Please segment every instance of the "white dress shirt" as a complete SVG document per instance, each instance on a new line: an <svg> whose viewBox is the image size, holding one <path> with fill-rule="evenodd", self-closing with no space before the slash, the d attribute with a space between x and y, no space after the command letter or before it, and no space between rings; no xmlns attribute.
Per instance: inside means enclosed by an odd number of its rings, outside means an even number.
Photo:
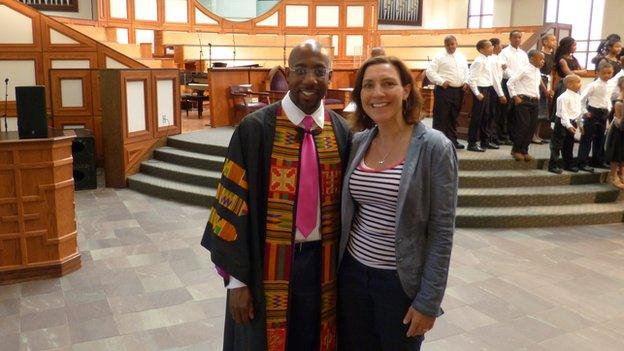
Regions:
<svg viewBox="0 0 624 351"><path fill-rule="evenodd" d="M488 55L488 60L495 80L499 82L500 83L501 82L503 78L503 74L502 63L500 58L498 54L493 54L489 56Z"/></svg>
<svg viewBox="0 0 624 351"><path fill-rule="evenodd" d="M560 118L562 124L566 129L572 127L571 121L573 120L577 122L577 125L580 125L581 121L582 112L581 101L581 95L578 93L568 89L558 97L556 103L556 116Z"/></svg>
<svg viewBox="0 0 624 351"><path fill-rule="evenodd" d="M435 84L441 86L445 81L449 82L451 87L460 87L464 84L468 84L468 66L466 58L460 52L455 51L452 55L445 51L435 56L431 62L425 72L428 79Z"/></svg>
<svg viewBox="0 0 624 351"><path fill-rule="evenodd" d="M620 70L617 74L610 79L608 80L607 84L609 95L611 97L611 101L617 99L620 93L620 89L617 85L617 83L620 77L624 76L624 70Z"/></svg>
<svg viewBox="0 0 624 351"><path fill-rule="evenodd" d="M583 91L581 95L581 100L583 112L587 112L587 105L595 108L611 110L611 96L609 93L609 89L606 81L600 79L596 79L586 87Z"/></svg>
<svg viewBox="0 0 624 351"><path fill-rule="evenodd" d="M478 87L486 87L493 86L496 92L499 97L504 96L500 83L501 82L496 81L492 68L493 68L489 58L483 54L479 54L472 63L469 70L469 78L470 76L469 84L471 89L475 96L481 94L478 89Z"/></svg>
<svg viewBox="0 0 624 351"><path fill-rule="evenodd" d="M507 66L503 73L503 78L508 79L520 73L520 72L525 66L530 64L528 58L527 53L523 50L519 48L514 48L513 46L509 45L501 51L500 55L499 55L501 62Z"/></svg>
<svg viewBox="0 0 624 351"><path fill-rule="evenodd" d="M510 96L513 97L519 95L523 95L536 98L540 96L541 73L539 69L530 64L522 69L517 75L513 76L508 80L507 85Z"/></svg>
<svg viewBox="0 0 624 351"><path fill-rule="evenodd" d="M297 126L303 127L303 120L307 114L300 110L291 99L288 92L281 101L281 106L283 111L286 115L290 122ZM295 230L295 242L317 241L321 239L320 230L321 221L320 192L318 201L319 207L317 213L317 222L316 226L308 236L306 239L303 235L297 227ZM318 128L322 129L324 126L325 112L323 103L321 102L318 108L311 115L316 125L314 129ZM246 286L246 285L231 275L226 289L232 289Z"/></svg>

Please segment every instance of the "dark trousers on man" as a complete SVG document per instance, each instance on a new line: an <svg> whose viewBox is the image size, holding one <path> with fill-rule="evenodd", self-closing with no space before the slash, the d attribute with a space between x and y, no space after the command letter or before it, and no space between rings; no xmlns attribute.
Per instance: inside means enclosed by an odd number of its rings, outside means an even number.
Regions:
<svg viewBox="0 0 624 351"><path fill-rule="evenodd" d="M491 95L490 90L494 90L491 86L489 87L478 87L480 94L484 97L482 100L478 100L476 96L473 95L473 101L468 133L468 140L469 144L473 144L480 140L482 145L487 145L489 138L489 123L491 120Z"/></svg>
<svg viewBox="0 0 624 351"><path fill-rule="evenodd" d="M557 117L555 122L555 126L550 141L550 148L551 154L549 164L549 169L560 167L559 160L560 154L563 159L563 168L568 169L574 167L575 163L573 158L574 134L570 133L561 123L561 119ZM571 121L572 125L576 127L576 122Z"/></svg>
<svg viewBox="0 0 624 351"><path fill-rule="evenodd" d="M607 109L601 109L588 106L587 109L591 116L590 118L583 118L583 126L584 132L581 137L578 154L578 161L580 167L588 165L591 163L592 166L601 166L604 162L604 147L606 123L609 112ZM590 150L592 150L592 156L591 161L589 158Z"/></svg>
<svg viewBox="0 0 624 351"><path fill-rule="evenodd" d="M291 274L288 324L287 351L318 351L320 343L321 283L321 272L320 268L322 251L321 241L315 241L295 245L294 252L294 261Z"/></svg>
<svg viewBox="0 0 624 351"><path fill-rule="evenodd" d="M508 140L513 137L512 133L510 130L513 124L514 114L514 105L511 100L507 86L508 79L503 79L501 84L504 94L507 99L508 103L504 105L500 105L500 111L497 115L496 124L496 135L499 141Z"/></svg>
<svg viewBox="0 0 624 351"><path fill-rule="evenodd" d="M498 142L497 131L497 126L496 124L500 117L499 115L502 113L502 108L506 108L506 105L501 105L499 102L499 97L494 88L489 90L490 94L489 109L490 113L490 117L488 123L488 127L487 125L488 131L489 141L493 141L495 138Z"/></svg>
<svg viewBox="0 0 624 351"><path fill-rule="evenodd" d="M407 338L406 334L409 326L401 323L411 304L411 300L404 292L396 270L375 269L362 264L346 252L340 268L339 279L339 301L338 305L339 329L338 335L339 351L419 351L424 338L420 336Z"/></svg>
<svg viewBox="0 0 624 351"><path fill-rule="evenodd" d="M461 87L451 87L445 88L436 85L434 92L433 126L433 128L442 132L455 144L457 144L457 120L462 104L464 92Z"/></svg>
<svg viewBox="0 0 624 351"><path fill-rule="evenodd" d="M528 149L532 139L534 131L536 127L538 115L538 98L534 98L526 96L520 96L522 100L521 103L514 106L515 115L513 121L512 129L510 134L513 142L512 151L515 153L528 154Z"/></svg>

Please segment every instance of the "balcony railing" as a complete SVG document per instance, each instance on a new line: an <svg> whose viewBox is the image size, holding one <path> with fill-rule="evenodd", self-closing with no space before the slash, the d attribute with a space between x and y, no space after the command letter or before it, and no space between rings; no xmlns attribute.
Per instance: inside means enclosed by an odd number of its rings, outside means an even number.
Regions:
<svg viewBox="0 0 624 351"><path fill-rule="evenodd" d="M78 0L19 0L19 1L36 9L43 11L57 11L74 12L78 12Z"/></svg>
<svg viewBox="0 0 624 351"><path fill-rule="evenodd" d="M379 5L378 24L394 24L418 26L422 24L422 0L379 0Z"/></svg>

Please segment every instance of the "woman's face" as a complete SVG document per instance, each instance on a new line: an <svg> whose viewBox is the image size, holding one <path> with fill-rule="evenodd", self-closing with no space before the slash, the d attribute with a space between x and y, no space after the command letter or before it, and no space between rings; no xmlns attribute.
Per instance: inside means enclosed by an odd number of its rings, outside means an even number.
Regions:
<svg viewBox="0 0 624 351"><path fill-rule="evenodd" d="M622 49L622 44L619 42L617 42L613 44L610 49L610 54L616 56L620 53Z"/></svg>
<svg viewBox="0 0 624 351"><path fill-rule="evenodd" d="M577 44L576 44L575 40L571 45L570 51L571 55L573 53L575 53Z"/></svg>
<svg viewBox="0 0 624 351"><path fill-rule="evenodd" d="M369 66L365 71L362 83L361 98L362 106L365 113L377 124L383 124L396 119L399 123L403 120L402 109L402 103L408 96L411 89L411 85L402 86L399 73L391 63L382 63Z"/></svg>

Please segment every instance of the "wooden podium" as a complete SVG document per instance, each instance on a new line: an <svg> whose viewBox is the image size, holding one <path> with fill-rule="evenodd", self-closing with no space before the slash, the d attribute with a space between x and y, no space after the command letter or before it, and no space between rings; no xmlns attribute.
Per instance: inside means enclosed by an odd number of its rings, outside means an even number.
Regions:
<svg viewBox="0 0 624 351"><path fill-rule="evenodd" d="M57 277L78 269L81 265L77 242L77 234L75 218L72 141L75 136L74 131L61 131L49 129L48 138L36 139L19 139L16 132L0 132L0 284L42 277Z"/></svg>

